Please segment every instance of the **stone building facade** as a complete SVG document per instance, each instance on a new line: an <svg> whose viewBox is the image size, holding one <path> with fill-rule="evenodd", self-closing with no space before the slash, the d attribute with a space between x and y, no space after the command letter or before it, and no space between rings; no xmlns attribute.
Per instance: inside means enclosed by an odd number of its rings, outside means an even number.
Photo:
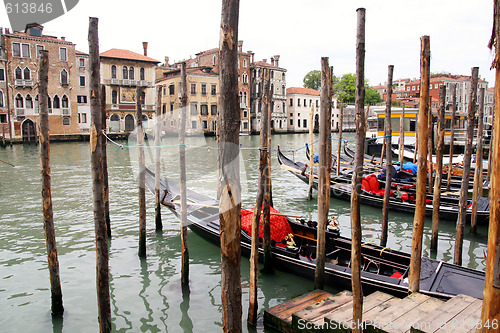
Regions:
<svg viewBox="0 0 500 333"><path fill-rule="evenodd" d="M76 90L72 87L77 85L78 75L78 67L75 62L76 58L75 45L63 37L59 38L53 36L43 35L43 26L36 24L28 24L24 32L12 32L5 30L1 37L3 49L7 57L7 62L4 66L4 105L9 105L10 121L9 127L15 139L21 137L25 140L34 140L37 134L36 130L39 119L38 87L39 55L40 50L49 50L49 78L48 82L49 106L49 126L51 135L58 134L70 134L79 133L76 97Z"/></svg>
<svg viewBox="0 0 500 333"><path fill-rule="evenodd" d="M75 88L77 92L77 96L76 100L78 111L78 122L80 131L84 133L88 133L89 131L91 121L90 102L89 96L90 94L89 79L90 79L89 56L88 54L78 51L76 51L76 58L75 63L77 64L78 72L77 85L73 88Z"/></svg>

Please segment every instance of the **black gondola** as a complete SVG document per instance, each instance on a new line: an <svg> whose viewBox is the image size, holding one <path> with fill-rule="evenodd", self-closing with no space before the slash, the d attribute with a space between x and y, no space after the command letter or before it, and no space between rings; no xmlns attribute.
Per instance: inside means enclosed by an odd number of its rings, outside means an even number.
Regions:
<svg viewBox="0 0 500 333"><path fill-rule="evenodd" d="M309 183L308 170L308 166L301 162L293 162L281 153L278 148L278 160L282 167L286 169L306 183ZM395 198L391 197L389 200L389 209L395 211L407 213L413 215L415 211L415 202L409 194L407 198ZM350 201L351 193L351 184L348 182L336 181L332 180L330 187L331 196L346 201ZM453 202L449 202L446 198L446 196L442 196L441 204L439 209L440 219L454 221L458 219L458 205ZM383 195L380 195L366 191L362 189L361 198L361 203L375 207L381 208L383 205ZM487 198L482 198L478 207L477 218L479 224L487 224L489 220L489 203ZM426 216L432 217L433 210L432 201L426 204ZM471 209L467 209L467 221L470 222L471 214ZM314 177L313 187L317 189L317 178ZM431 196L428 200L432 200Z"/></svg>
<svg viewBox="0 0 500 333"><path fill-rule="evenodd" d="M361 280L365 294L378 290L386 292L402 297L408 295L408 287L407 278L409 271L410 255L402 252L380 247L371 243L362 245L362 265ZM422 293L446 299L458 294L464 294L481 299L484 285L484 272L462 267L423 257L422 262L420 289ZM295 247L272 245L274 265L277 269L293 273L306 278L313 279L316 265L316 229L313 223L286 218L293 233ZM217 200L188 189L187 194L188 211L187 216L189 229L220 247L219 228L219 204ZM326 230L326 249L325 284L335 288L351 288L350 256L351 244L350 239L340 236L337 231ZM163 178L161 182L162 203L172 210L175 214L179 214L180 207L179 200L180 196L179 184ZM243 255L249 256L250 252L251 236L242 231L241 236L241 249ZM151 171L146 169L146 187L154 194L154 175ZM263 256L262 249L259 249L259 258Z"/></svg>

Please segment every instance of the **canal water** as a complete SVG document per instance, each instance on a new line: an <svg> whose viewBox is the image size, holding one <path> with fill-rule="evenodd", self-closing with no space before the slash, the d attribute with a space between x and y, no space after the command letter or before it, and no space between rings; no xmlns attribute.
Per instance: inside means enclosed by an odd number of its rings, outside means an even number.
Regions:
<svg viewBox="0 0 500 333"><path fill-rule="evenodd" d="M0 150L0 159L15 166L0 162L0 213L2 228L0 236L0 326L3 332L98 332L95 274L95 242L89 143L52 143L51 148L52 194L65 314L62 319L51 319L49 280L43 228L38 146L34 145L20 145ZM133 141L108 144L108 156L112 237L110 244L110 280L113 326L115 332L221 332L220 249L189 231L188 238L190 261L190 293L182 293L180 281L180 240L178 219L164 207L162 213L164 228L162 234L154 231L154 197L147 192L147 259L138 259L138 191L135 179L137 154ZM186 139L188 187L212 196L216 194L217 154L215 138L191 137ZM273 200L278 211L316 220L317 213L316 192L312 201L307 200L307 185L279 167L274 151L272 157ZM257 331L263 331L262 315L264 310L313 289L313 282L278 270L275 274L259 275L258 297L260 316ZM242 203L245 209L254 205L257 183L259 138L255 136L240 136L241 158ZM393 249L410 252L413 216L400 213L390 213L388 245ZM478 235L465 234L463 266L485 270L486 227L480 227ZM289 157L305 161L304 143L309 139L307 134L283 135L272 135L272 149L279 145ZM162 176L178 179L178 150L176 137L162 140ZM379 243L382 215L379 209L362 206L363 240ZM455 223L441 220L438 259L452 262L455 236ZM339 217L342 234L350 235L349 203L331 199L330 214ZM245 320L248 307L249 261L242 258L243 314ZM423 251L425 256L429 256L431 220L426 219ZM244 331L255 331L244 324ZM151 149L147 149L147 155L151 156ZM154 167L150 159L147 165Z"/></svg>

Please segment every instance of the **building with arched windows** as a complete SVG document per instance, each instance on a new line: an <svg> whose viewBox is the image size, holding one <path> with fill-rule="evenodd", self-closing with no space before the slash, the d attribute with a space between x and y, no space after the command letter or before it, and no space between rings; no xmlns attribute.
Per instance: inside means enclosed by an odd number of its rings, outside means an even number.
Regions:
<svg viewBox="0 0 500 333"><path fill-rule="evenodd" d="M39 118L38 74L40 54L40 50L47 50L49 54L49 63L50 67L48 80L49 110L49 126L51 134L72 134L79 133L76 97L76 91L71 87L77 83L77 71L71 69L75 67L75 45L63 37L59 38L53 36L43 35L43 26L34 23L27 25L25 31L19 31L11 32L7 29L1 32L3 43L0 48L5 50L4 56L8 61L3 64L0 70L0 123L7 125L6 129L11 131L13 138L20 138L32 141L36 139L36 128Z"/></svg>
<svg viewBox="0 0 500 333"><path fill-rule="evenodd" d="M155 111L156 94L154 89L155 85L155 67L160 62L147 56L147 43L143 43L144 49L144 54L139 54L128 50L118 49L112 49L100 54L101 66L101 83L105 86L106 96L107 127L110 132L125 132L134 131L136 124L136 116L137 88L144 88L142 111L145 116L143 120L143 126L147 127L148 120L153 118Z"/></svg>

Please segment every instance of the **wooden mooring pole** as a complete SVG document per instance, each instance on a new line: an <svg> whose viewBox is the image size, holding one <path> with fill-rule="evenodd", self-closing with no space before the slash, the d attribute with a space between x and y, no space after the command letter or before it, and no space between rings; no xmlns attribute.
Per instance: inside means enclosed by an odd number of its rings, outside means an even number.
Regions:
<svg viewBox="0 0 500 333"><path fill-rule="evenodd" d="M314 130L313 122L314 120L314 106L312 103L311 105L309 121L309 148L310 152L309 171L309 179L308 196L309 200L312 200L313 196L312 195L314 176L313 172L314 164L314 134L313 136Z"/></svg>
<svg viewBox="0 0 500 333"><path fill-rule="evenodd" d="M90 130L91 168L93 183L93 196L94 216L96 240L96 278L99 324L101 333L111 332L111 313L109 280L109 261L107 228L105 215L104 194L104 180L102 160L102 151L104 136L102 133L102 121L100 97L100 65L98 31L98 18L89 18L89 46L90 80L90 107L92 120Z"/></svg>
<svg viewBox="0 0 500 333"><path fill-rule="evenodd" d="M110 212L109 199L109 182L108 178L107 155L107 143L106 138L103 139L102 154L103 175L104 191L104 197L105 217L106 221L107 231L108 238L111 238ZM104 134L106 131L106 121L107 117L106 110L106 89L105 85L101 85L101 96L100 94L101 102L102 130Z"/></svg>
<svg viewBox="0 0 500 333"><path fill-rule="evenodd" d="M139 257L144 258L146 257L146 209L145 186L145 164L144 141L144 132L142 122L142 106L144 102L144 98L143 94L144 90L141 86L136 89L136 124L137 122L136 131L137 141L138 163L138 187L139 209L139 249L138 253Z"/></svg>
<svg viewBox="0 0 500 333"><path fill-rule="evenodd" d="M57 251L53 213L51 190L50 159L49 129L48 112L48 82L49 62L47 50L42 50L40 56L39 69L40 67L39 78L40 110L40 129L39 133L40 151L40 163L41 177L44 224L44 229L51 289L51 309L52 315L58 316L62 316L64 311L59 270L58 252Z"/></svg>
<svg viewBox="0 0 500 333"><path fill-rule="evenodd" d="M441 195L442 171L443 161L444 145L445 123L445 114L446 92L446 86L442 85L440 88L440 100L438 112L437 133L436 160L436 169L433 193L433 206L432 225L431 248L432 251L437 251L439 226L439 211Z"/></svg>
<svg viewBox="0 0 500 333"><path fill-rule="evenodd" d="M428 193L432 193L433 189L433 177L434 165L433 161L434 145L433 139L434 135L434 125L432 111L432 100L430 94L427 102L429 106L428 107L429 112L428 113L428 133L427 131L428 139L427 141L428 149Z"/></svg>
<svg viewBox="0 0 500 333"><path fill-rule="evenodd" d="M383 215L382 222L381 241L380 242L381 246L385 247L387 246L388 230L389 201L392 177L392 171L393 167L392 158L392 137L391 114L392 92L393 73L394 66L389 64L388 69L387 94L385 116L385 136L384 140L386 148L386 180L383 203L383 207L382 211Z"/></svg>
<svg viewBox="0 0 500 333"><path fill-rule="evenodd" d="M400 116L400 128L399 145L398 149L399 153L399 165L402 169L404 162L404 137L405 133L404 124L405 108L405 104L403 104L402 111L402 112Z"/></svg>
<svg viewBox="0 0 500 333"><path fill-rule="evenodd" d="M158 85L157 93L156 108L155 116L156 120L155 133L155 231L162 231L163 227L162 223L161 210L161 197L160 190L161 168L160 170L161 162L161 137L163 125L163 121L161 112L162 110L162 91L163 87L162 85Z"/></svg>
<svg viewBox="0 0 500 333"><path fill-rule="evenodd" d="M420 82L420 100L418 120L418 136L419 140L418 153L418 160L416 196L416 206L413 226L412 243L412 247L409 276L409 292L419 292L423 233L425 219L427 170L427 151L428 111L428 103L430 76L430 40L429 36L421 36L420 68L421 75Z"/></svg>
<svg viewBox="0 0 500 333"><path fill-rule="evenodd" d="M365 97L364 66L365 54L365 18L366 10L363 8L357 8L357 15L356 52L356 84L355 95L356 125L356 146L354 162L354 170L352 178L352 189L350 206L351 208L351 274L353 298L353 317L354 327L353 332L357 333L361 331L360 323L362 323L363 293L361 282L361 244L362 234L360 210L360 199L365 145L366 125L365 114L363 109Z"/></svg>
<svg viewBox="0 0 500 333"><path fill-rule="evenodd" d="M483 131L484 127L483 123L484 111L484 102L485 88L481 88L479 91L479 96L478 117L477 115L478 123L478 129L476 149L476 162L474 175L473 190L472 208L471 219L471 232L475 234L477 231L477 220L478 202L478 198L483 196Z"/></svg>
<svg viewBox="0 0 500 333"><path fill-rule="evenodd" d="M470 94L467 112L467 120L466 137L464 155L464 162L458 211L458 217L456 227L456 233L454 255L454 264L458 265L462 265L462 253L464 233L466 218L470 172L471 158L472 143L474 135L474 125L477 97L478 75L479 67L473 67L471 72Z"/></svg>
<svg viewBox="0 0 500 333"><path fill-rule="evenodd" d="M238 95L238 73L237 69L238 57L237 41L238 37L239 0L222 0L222 6L219 50L220 62L220 89L219 138L220 142L219 157L219 190L220 202L219 207L220 229L221 263L221 286L223 321L223 332L242 332L241 279L240 269L241 255L241 192L239 170L239 144L240 110Z"/></svg>
<svg viewBox="0 0 500 333"><path fill-rule="evenodd" d="M456 95L456 84L454 83L450 85L450 86L452 94L452 102L451 106L452 110L451 121L450 146L449 153L450 154L449 161L447 179L447 189L446 189L449 193L451 185L451 178L453 171L453 165L454 143L454 137L455 121L457 104Z"/></svg>
<svg viewBox="0 0 500 333"><path fill-rule="evenodd" d="M325 277L324 275L325 259L326 229L330 204L330 176L331 170L329 166L331 159L331 148L331 141L330 137L331 133L331 109L332 73L330 69L328 57L321 57L321 84L320 107L319 147L319 168L318 191L318 215L317 238L316 261L314 289L323 289Z"/></svg>
<svg viewBox="0 0 500 333"><path fill-rule="evenodd" d="M180 230L181 236L181 255L182 259L181 268L181 280L183 285L189 285L189 256L187 240L187 206L186 177L186 159L185 134L186 130L187 108L188 95L187 94L187 80L186 63L182 61L181 66L181 113L180 117L179 140L180 182L180 190L181 208L180 214L181 226Z"/></svg>
<svg viewBox="0 0 500 333"><path fill-rule="evenodd" d="M483 294L483 303L481 317L482 328L477 332L498 332L498 327L493 327L492 323L500 323L500 200L500 124L500 64L499 60L500 54L500 0L494 0L494 21L493 32L489 46L491 48L495 47L495 56L493 64L495 68L495 88L494 92L495 98L494 120L493 131L493 142L489 145L492 150L491 183L491 188L489 192L490 204L490 216L488 234L488 243L485 276L485 284ZM487 328L485 323L490 323Z"/></svg>
<svg viewBox="0 0 500 333"><path fill-rule="evenodd" d="M259 226L262 207L266 190L266 184L268 157L269 152L268 139L269 115L268 109L266 105L262 105L261 110L260 146L259 151L260 156L258 186L257 190L256 203L253 212L252 221L252 225L250 265L249 303L248 319L247 320L249 324L256 326L258 314L257 288L258 272L258 260L259 254L258 250L259 246ZM269 81L265 78L269 77L267 69L263 69L263 86L265 89Z"/></svg>
<svg viewBox="0 0 500 333"><path fill-rule="evenodd" d="M340 107L340 111L339 130L338 144L337 155L337 168L336 172L337 176L340 175L340 160L341 150L343 131L343 105L341 105Z"/></svg>

